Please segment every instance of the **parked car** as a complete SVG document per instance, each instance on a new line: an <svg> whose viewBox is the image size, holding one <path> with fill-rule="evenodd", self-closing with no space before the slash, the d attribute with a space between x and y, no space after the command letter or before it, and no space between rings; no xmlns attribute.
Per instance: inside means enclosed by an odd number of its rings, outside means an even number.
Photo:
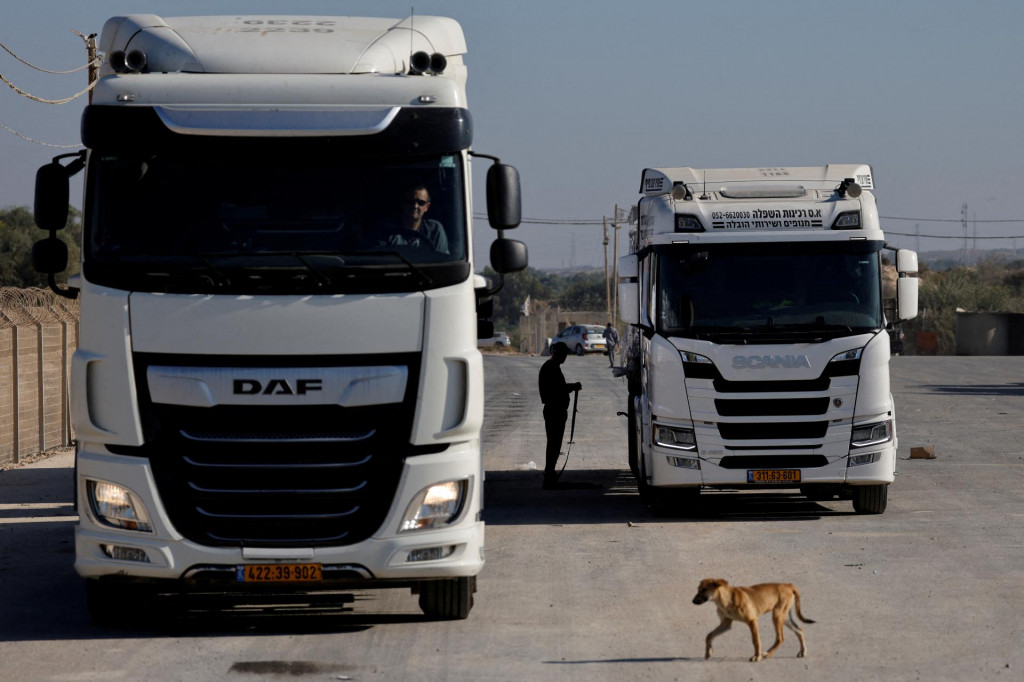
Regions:
<svg viewBox="0 0 1024 682"><path fill-rule="evenodd" d="M478 339L478 347L493 347L497 349L505 348L510 346L510 339L507 333L502 331L503 332L495 332L491 338L487 339Z"/></svg>
<svg viewBox="0 0 1024 682"><path fill-rule="evenodd" d="M578 325L568 326L552 339L552 343L561 342L565 343L572 352L581 356L586 352L603 352L607 349L604 334L605 328L599 325Z"/></svg>

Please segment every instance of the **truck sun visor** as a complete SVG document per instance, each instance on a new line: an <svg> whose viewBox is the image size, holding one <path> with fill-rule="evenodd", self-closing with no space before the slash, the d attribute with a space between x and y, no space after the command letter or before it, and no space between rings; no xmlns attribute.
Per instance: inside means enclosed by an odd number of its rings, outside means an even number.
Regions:
<svg viewBox="0 0 1024 682"><path fill-rule="evenodd" d="M367 135L380 132L387 128L400 111L399 107L341 109L334 107L292 109L288 108L243 108L232 109L219 107L195 108L156 106L155 111L166 127L177 133L197 135L242 136L257 135L263 137L284 136L291 137L308 136L312 137L358 135Z"/></svg>

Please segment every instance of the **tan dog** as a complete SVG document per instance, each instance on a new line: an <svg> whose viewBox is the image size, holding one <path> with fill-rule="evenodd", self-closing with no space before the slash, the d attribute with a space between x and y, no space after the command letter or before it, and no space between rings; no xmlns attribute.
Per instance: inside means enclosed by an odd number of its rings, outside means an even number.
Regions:
<svg viewBox="0 0 1024 682"><path fill-rule="evenodd" d="M707 635L705 659L712 658L712 640L730 629L734 620L748 624L751 631L755 654L750 660L754 662L769 658L784 641L783 624L791 628L798 636L801 648L798 657L804 657L807 651L803 629L796 622L791 611L795 603L796 615L805 623L815 623L801 613L799 592L794 585L786 583L772 583L760 584L749 587L731 587L726 580L709 578L701 581L693 603L699 605L711 600L715 602L722 623ZM757 622L758 616L771 611L777 638L775 643L766 653L762 653L760 636Z"/></svg>

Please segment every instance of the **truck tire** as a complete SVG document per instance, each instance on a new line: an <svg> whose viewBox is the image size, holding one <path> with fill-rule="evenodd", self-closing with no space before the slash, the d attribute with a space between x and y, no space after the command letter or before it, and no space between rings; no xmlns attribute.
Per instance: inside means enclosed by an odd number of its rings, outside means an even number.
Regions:
<svg viewBox="0 0 1024 682"><path fill-rule="evenodd" d="M887 504L887 496L888 484L852 486L852 499L855 512L859 514L881 514L885 511Z"/></svg>
<svg viewBox="0 0 1024 682"><path fill-rule="evenodd" d="M627 436L628 462L630 470L635 479L639 479L639 469L638 462L639 460L638 447L637 419L634 400L634 396L630 395L628 399L627 414Z"/></svg>
<svg viewBox="0 0 1024 682"><path fill-rule="evenodd" d="M652 512L655 516L668 518L694 516L698 511L700 488L671 488L649 487L649 505Z"/></svg>
<svg viewBox="0 0 1024 682"><path fill-rule="evenodd" d="M462 577L455 579L428 581L421 584L419 590L419 605L424 614L429 618L436 620L459 620L467 618L473 606L473 594L476 590L476 577Z"/></svg>
<svg viewBox="0 0 1024 682"><path fill-rule="evenodd" d="M149 614L154 592L146 586L127 583L107 582L95 579L86 579L86 607L92 621L100 627L123 627L143 624Z"/></svg>
<svg viewBox="0 0 1024 682"><path fill-rule="evenodd" d="M647 505L653 515L657 517L673 517L692 516L696 515L699 509L699 498L700 488L668 488L651 486L646 481L646 474L642 457L638 456L636 477L639 496L642 502Z"/></svg>

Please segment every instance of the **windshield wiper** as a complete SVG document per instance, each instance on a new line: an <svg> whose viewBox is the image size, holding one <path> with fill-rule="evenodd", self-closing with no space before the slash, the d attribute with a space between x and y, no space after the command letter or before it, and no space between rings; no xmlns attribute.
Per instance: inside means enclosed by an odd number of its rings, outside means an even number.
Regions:
<svg viewBox="0 0 1024 682"><path fill-rule="evenodd" d="M225 273L216 267L206 258L205 254L199 254L199 258L209 271L220 277L220 281L215 281L207 276L212 287L231 286L231 278Z"/></svg>
<svg viewBox="0 0 1024 682"><path fill-rule="evenodd" d="M422 284L428 287L432 286L433 280L419 267L399 252L395 251L372 251L364 253L376 255L389 255L394 256L401 260L404 264L408 266L409 270L420 277Z"/></svg>
<svg viewBox="0 0 1024 682"><path fill-rule="evenodd" d="M321 286L328 286L332 284L332 280L320 269L309 262L302 253L295 252L289 255L291 255L301 262L314 277ZM340 264L344 264L343 259Z"/></svg>

